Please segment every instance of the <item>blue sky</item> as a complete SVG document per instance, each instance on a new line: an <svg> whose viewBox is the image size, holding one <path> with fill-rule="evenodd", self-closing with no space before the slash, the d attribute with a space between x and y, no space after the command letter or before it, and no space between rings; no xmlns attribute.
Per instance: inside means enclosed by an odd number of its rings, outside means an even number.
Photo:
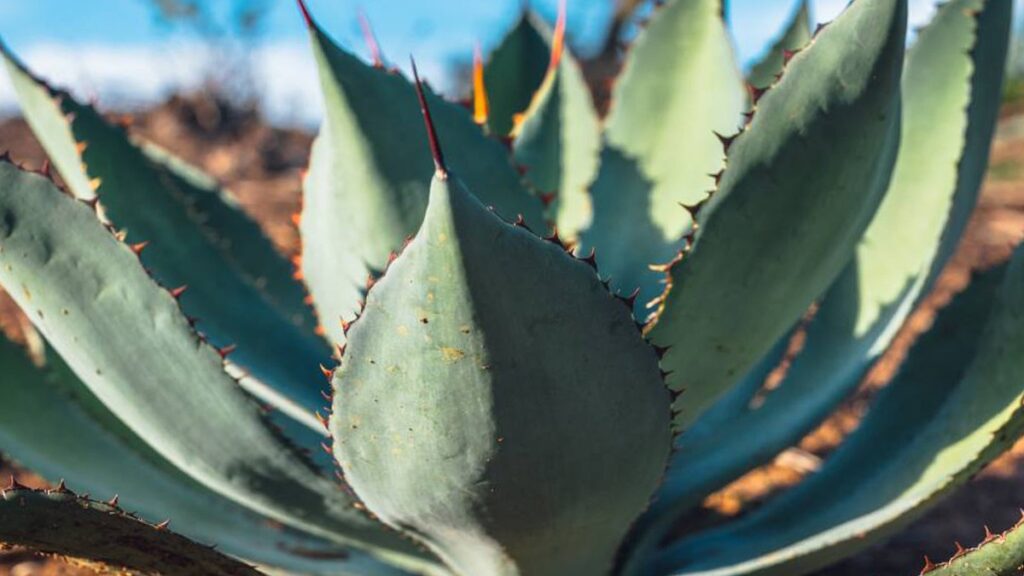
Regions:
<svg viewBox="0 0 1024 576"><path fill-rule="evenodd" d="M0 0L0 36L38 72L84 96L115 105L149 102L178 87L196 85L211 57L197 37L159 23L146 0ZM307 0L313 14L334 37L357 53L365 54L357 18L358 9L364 10L375 28L385 55L400 63L412 52L432 83L444 89L450 85L446 66L455 59L468 58L476 41L486 50L494 45L517 16L523 0ZM259 48L253 51L256 89L264 95L271 113L282 122L311 123L317 118L315 71L305 46L306 33L293 0L266 0L272 5ZM729 19L736 39L738 59L746 64L763 50L793 9L796 0L729 0ZM588 52L601 40L614 0L568 0L569 39L577 52ZM815 20L828 21L842 9L847 0L812 0ZM932 0L911 0L913 22L924 23L931 12ZM554 16L557 0L530 0L529 5L550 19ZM0 77L0 112L13 104L6 77ZM209 9L222 16L230 12L233 0L208 0Z"/></svg>

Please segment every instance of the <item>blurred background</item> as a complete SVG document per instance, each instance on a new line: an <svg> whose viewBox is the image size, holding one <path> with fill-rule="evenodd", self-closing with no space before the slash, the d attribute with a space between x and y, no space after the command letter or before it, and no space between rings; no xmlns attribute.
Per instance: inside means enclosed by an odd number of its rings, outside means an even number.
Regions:
<svg viewBox="0 0 1024 576"><path fill-rule="evenodd" d="M297 233L290 217L299 208L300 180L321 113L318 81L303 21L292 0L0 0L0 36L34 71L129 126L132 134L154 141L209 173L231 189L285 254L298 252ZM834 416L775 460L714 494L679 525L682 532L743 514L813 473L857 423L878 390L887 383L915 336L928 327L935 312L968 283L971 273L1008 257L1012 247L1024 239L1024 85L1023 0L1017 0L1015 28L1018 32L1010 58L1003 110L983 193L961 248L932 293L910 319L894 345ZM559 0L307 0L319 24L348 50L369 59L360 14L364 15L376 35L387 63L404 69L412 53L429 83L452 99L466 98L473 48L478 42L485 54L497 44L527 6L553 22ZM888 541L822 572L819 576L908 575L919 571L924 553L935 559L952 556L958 540L966 545L981 541L986 523L995 531L1014 524L1024 503L1024 441L938 507ZM615 68L612 63L654 7L654 0L567 0L568 42L599 94ZM797 0L728 0L726 15L734 35L737 59L745 68L765 50L796 8ZM46 156L19 115L9 79L0 71L0 148L30 168L41 166ZM0 576L90 574L91 570L22 550L0 551ZM824 22L836 17L847 0L811 0L814 21ZM0 327L11 333L23 321L6 296L0 293ZM0 456L0 478L11 472L24 484L41 487L47 483ZM912 26L928 22L933 10L933 0L910 0Z"/></svg>
<svg viewBox="0 0 1024 576"><path fill-rule="evenodd" d="M244 104L258 104L272 122L281 125L313 127L321 114L315 68L306 44L306 32L293 0L102 0L93 3L76 0L0 0L0 35L35 71L80 95L120 109L148 106L173 94L201 88L216 89ZM522 0L448 1L400 0L308 0L319 22L345 47L366 57L359 16L364 12L389 60L403 68L413 53L430 83L454 98L462 94L464 76L476 42L486 51L496 45L526 3ZM583 59L593 59L609 48L609 30L621 30L621 41L635 33L634 19L616 23L623 6L639 5L634 18L642 18L653 3L634 0L568 0L568 29L573 52ZM726 13L734 33L738 60L746 66L764 50L794 8L795 0L729 0ZM845 5L847 0L812 0L813 16L820 23L833 19ZM911 0L911 23L916 26L929 20L935 0ZM6 76L0 79L0 115L14 115L17 107ZM529 6L553 22L558 0L531 0Z"/></svg>

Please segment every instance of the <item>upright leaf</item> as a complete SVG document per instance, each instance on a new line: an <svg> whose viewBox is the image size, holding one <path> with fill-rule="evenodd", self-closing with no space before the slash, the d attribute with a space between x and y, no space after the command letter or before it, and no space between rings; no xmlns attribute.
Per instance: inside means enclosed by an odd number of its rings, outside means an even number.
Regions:
<svg viewBox="0 0 1024 576"><path fill-rule="evenodd" d="M788 55L805 47L811 39L812 32L811 27L810 8L808 0L801 0L799 6L792 16L785 29L768 50L751 68L747 76L747 82L756 88L766 88L775 82L777 76L783 71Z"/></svg>
<svg viewBox="0 0 1024 576"><path fill-rule="evenodd" d="M342 363L335 376L335 413L331 423L337 456L350 484L368 508L388 524L405 529L431 547L459 574L604 574L610 571L619 542L659 481L670 444L669 397L658 372L656 355L640 336L628 310L607 292L588 264L572 259L561 245L545 242L488 214L454 175L441 174L433 183L425 223L413 241L369 293L365 313L354 323Z"/></svg>
<svg viewBox="0 0 1024 576"><path fill-rule="evenodd" d="M499 45L490 55L484 69L484 82L487 87L489 110L487 124L493 134L502 136L512 133L516 116L526 111L545 78L551 58L550 32L534 13L524 10L515 25L503 38Z"/></svg>
<svg viewBox="0 0 1024 576"><path fill-rule="evenodd" d="M573 242L581 230L588 226L592 218L592 209L588 188L597 171L600 145L600 125L589 90L578 63L564 47L564 14L555 33L556 43L549 71L514 133L513 151L517 163L525 170L525 179L542 194L554 197L551 207L554 221L561 237Z"/></svg>
<svg viewBox="0 0 1024 576"><path fill-rule="evenodd" d="M632 47L613 91L611 109L605 125L605 146L599 171L591 190L594 208L593 224L581 237L583 251L594 247L603 274L610 275L613 287L627 294L640 287L637 312L643 311L646 303L660 293L659 276L647 267L670 260L681 244L681 237L690 225L690 216L678 203L698 204L715 185L714 175L723 168L723 154L715 133L732 134L738 129L746 103L746 95L720 11L720 0L674 0L659 8Z"/></svg>
<svg viewBox="0 0 1024 576"><path fill-rule="evenodd" d="M1000 107L1003 70L1010 36L1011 0L956 0L941 7L930 25L922 30L907 57L902 85L903 118L900 150L888 192L856 250L854 258L827 293L807 329L802 353L794 359L785 377L757 408L749 402L764 379L764 369L754 370L747 379L755 388L730 391L723 399L742 406L723 421L716 422L703 437L688 433L679 439L677 456L650 516L660 516L668 530L679 511L700 502L708 494L769 459L807 434L856 386L891 341L894 334L945 264L975 205ZM779 341L784 347L789 334Z"/></svg>
<svg viewBox="0 0 1024 576"><path fill-rule="evenodd" d="M899 82L903 58L907 8L905 0L869 0L854 3L791 62L783 79L759 101L754 119L729 147L728 167L700 225L692 250L669 270L670 287L649 336L656 345L670 347L662 362L672 388L684 391L678 425L685 428L756 363L837 277L851 257L887 189L899 142L900 114Z"/></svg>
<svg viewBox="0 0 1024 576"><path fill-rule="evenodd" d="M310 170L306 180L301 230L303 238L302 271L314 298L319 316L331 340L340 344L346 339L339 319L350 320L356 312L368 274L384 270L391 252L400 249L404 240L419 228L427 201L431 166L420 123L412 85L398 74L368 66L335 44L310 20L310 35L319 68L327 118L313 147ZM509 220L521 213L536 230L544 229L541 202L524 190L507 152L500 143L485 136L463 108L429 94L446 150L450 151L466 181L482 194L481 200Z"/></svg>

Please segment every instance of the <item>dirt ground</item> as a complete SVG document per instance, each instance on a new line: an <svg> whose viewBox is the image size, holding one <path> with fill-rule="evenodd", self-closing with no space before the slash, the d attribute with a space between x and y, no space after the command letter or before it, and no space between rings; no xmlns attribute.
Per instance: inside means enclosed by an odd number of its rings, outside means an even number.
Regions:
<svg viewBox="0 0 1024 576"><path fill-rule="evenodd" d="M711 497L691 520L696 523L711 523L743 513L812 472L856 424L875 393L890 377L915 335L928 327L935 310L965 286L971 268L987 267L1008 257L1013 246L1024 238L1024 115L1004 116L980 204L970 224L965 241L933 293L910 320L888 354L878 363L864 383L836 414L794 448ZM285 253L297 251L298 237L289 216L299 209L300 176L306 164L311 135L301 132L270 128L253 112L236 110L208 100L175 98L162 106L133 118L133 130L200 166L230 187ZM890 540L820 572L819 576L916 575L926 554L936 561L951 556L956 549L955 542L971 545L983 539L985 524L998 531L1013 524L1020 516L1019 508L1024 507L1024 440L944 502ZM42 558L24 550L0 551L0 576L92 574L94 569L75 566L57 559ZM23 122L12 120L0 124L0 151L10 150L14 158L32 168L41 165L44 155ZM22 483L40 486L45 482L9 464L0 463L0 474L14 473Z"/></svg>

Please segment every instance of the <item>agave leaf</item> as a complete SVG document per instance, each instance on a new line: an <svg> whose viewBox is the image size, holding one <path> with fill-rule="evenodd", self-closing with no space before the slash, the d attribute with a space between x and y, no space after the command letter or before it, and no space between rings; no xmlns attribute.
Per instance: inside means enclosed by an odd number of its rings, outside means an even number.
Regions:
<svg viewBox="0 0 1024 576"><path fill-rule="evenodd" d="M934 327L915 344L897 377L881 392L859 427L817 472L800 485L735 522L680 541L661 554L650 566L659 573L715 575L740 574L805 573L863 548L905 525L945 494L959 486L1014 443L1024 427L1024 415L1021 408L1024 367L1024 248L1017 249L1012 262L975 278L967 290L937 316Z"/></svg>
<svg viewBox="0 0 1024 576"><path fill-rule="evenodd" d="M722 399L740 407L716 422L697 421L707 434L686 434L677 441L678 454L648 519L659 516L667 529L678 512L696 504L712 492L795 443L818 424L860 380L891 342L891 338L948 260L975 205L998 115L1004 66L1010 36L1011 0L956 0L941 7L931 24L922 30L907 57L902 87L903 119L900 151L888 192L859 246L852 262L826 294L807 330L803 352L793 361L784 379L755 410L749 401L766 375L762 366L744 380L756 386L734 389Z"/></svg>
<svg viewBox="0 0 1024 576"><path fill-rule="evenodd" d="M752 66L747 76L747 82L756 88L766 88L775 82L777 76L783 71L787 57L787 52L793 52L803 48L811 39L812 34L811 27L810 8L808 0L800 0L800 4L783 31L766 53Z"/></svg>
<svg viewBox="0 0 1024 576"><path fill-rule="evenodd" d="M310 170L306 180L301 230L303 238L302 270L329 338L339 344L346 340L339 319L350 320L358 309L367 275L384 270L391 252L399 249L406 238L417 230L423 217L429 191L430 158L424 141L413 86L400 75L366 65L333 43L311 20L310 33L320 73L326 111L325 122L313 147ZM541 202L523 188L506 149L498 142L487 138L465 110L430 93L429 98L445 147L468 183L481 191L481 202L494 206L498 213L510 219L521 213L535 230L544 230Z"/></svg>
<svg viewBox="0 0 1024 576"><path fill-rule="evenodd" d="M1021 528L1024 523L1024 516L1017 524L1000 534L992 534L986 526L986 539L975 547L964 550L958 550L957 554L947 561L939 564L934 564L926 558L926 565L920 574L934 576L975 576L981 574L989 576L1018 576L1021 572L1021 567L1024 563L1024 529Z"/></svg>
<svg viewBox="0 0 1024 576"><path fill-rule="evenodd" d="M795 322L844 269L884 195L894 163L900 135L899 88L906 23L906 0L878 0L854 3L806 49L792 59L784 78L760 99L754 119L729 147L728 167L700 225L696 240L684 259L669 270L670 287L649 336L656 345L670 347L662 363L672 389L685 391L677 424L684 429L747 371Z"/></svg>
<svg viewBox="0 0 1024 576"><path fill-rule="evenodd" d="M211 548L197 544L163 527L148 524L106 504L91 501L67 492L42 492L16 486L0 493L0 542L10 545L22 545L45 552L91 560L111 566L119 566L145 574L160 574L168 576L254 576L262 574L252 567L223 555Z"/></svg>
<svg viewBox="0 0 1024 576"><path fill-rule="evenodd" d="M48 180L2 161L0 171L0 282L74 371L104 405L147 444L182 471L209 488L257 512L301 530L402 562L418 563L421 553L356 510L350 497L311 467L263 418L259 408L224 370L222 356L195 333L170 292L160 288L147 274L133 251L99 222L91 207L62 193Z"/></svg>
<svg viewBox="0 0 1024 576"><path fill-rule="evenodd" d="M597 172L600 146L600 125L587 85L578 64L566 50L560 53L526 111L514 134L513 151L516 162L526 169L525 178L540 194L553 194L553 219L562 238L573 242L581 230L588 226L592 217L592 208L587 188Z"/></svg>
<svg viewBox="0 0 1024 576"><path fill-rule="evenodd" d="M56 354L48 353L46 366L36 366L19 346L5 339L0 339L0 365L4 369L0 384L4 402L0 404L0 447L4 454L45 477L65 480L76 490L109 499L117 494L119 505L154 523L172 519L176 531L198 542L217 545L220 550L253 561L306 574L360 574L371 575L400 573L358 552L341 548L267 523L258 515L200 485L177 469L141 440L102 405Z"/></svg>
<svg viewBox="0 0 1024 576"><path fill-rule="evenodd" d="M335 412L331 422L337 456L351 486L370 510L388 524L400 526L426 543L460 574L604 574L610 571L618 544L660 480L670 443L669 397L658 373L656 353L643 341L627 307L608 294L592 268L566 254L564 245L546 242L489 214L453 174L435 179L424 224L414 240L369 292L365 311L352 328L342 363L335 375Z"/></svg>
<svg viewBox="0 0 1024 576"><path fill-rule="evenodd" d="M591 227L580 236L582 250L594 248L603 274L609 275L614 288L627 294L640 287L637 312L644 311L643 305L661 292L660 275L649 270L648 265L667 261L675 254L692 219L678 203L697 204L715 184L713 175L723 168L723 151L714 133L731 134L738 128L746 103L746 95L720 11L720 0L674 0L659 9L633 45L613 91L611 109L605 125L605 146L599 171L591 190L595 215Z"/></svg>
<svg viewBox="0 0 1024 576"><path fill-rule="evenodd" d="M55 90L29 72L9 51L1 50L25 116L69 188L78 198L89 199L100 196L105 217L127 232L131 243L148 242L141 258L157 280L167 286L187 285L189 289L181 301L187 313L202 320L202 329L217 346L236 345L231 359L271 388L249 388L258 398L314 429L302 432L303 445L313 449L320 441L312 414L322 403L317 377L319 364L331 355L328 346L312 332L315 325L309 306L304 305L305 289L292 279L292 268L226 191L170 155L152 148L141 149L130 141L123 128L109 124L92 107L78 103L69 94Z"/></svg>
<svg viewBox="0 0 1024 576"><path fill-rule="evenodd" d="M551 32L535 13L524 10L513 28L508 32L490 55L484 69L484 78L489 106L487 124L492 134L505 135L512 133L517 115L526 111L547 76L551 54L550 42Z"/></svg>

